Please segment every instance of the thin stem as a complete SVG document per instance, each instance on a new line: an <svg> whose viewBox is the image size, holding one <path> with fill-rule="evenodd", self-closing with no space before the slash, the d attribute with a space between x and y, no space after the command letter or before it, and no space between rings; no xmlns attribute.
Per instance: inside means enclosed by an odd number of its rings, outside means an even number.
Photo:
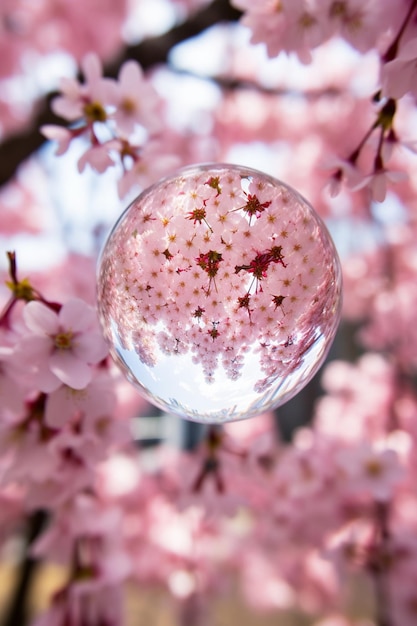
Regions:
<svg viewBox="0 0 417 626"><path fill-rule="evenodd" d="M390 535L388 523L389 515L389 505L384 502L375 502L375 531L374 542L370 549L368 564L368 570L373 578L374 586L376 610L375 620L376 626L393 626L390 615L390 602L389 583L387 565L387 560L389 548Z"/></svg>
<svg viewBox="0 0 417 626"><path fill-rule="evenodd" d="M379 123L377 119L368 130L363 137L359 143L357 147L350 155L347 160L347 161L353 165L355 165L356 162L364 145L372 133L377 127Z"/></svg>
<svg viewBox="0 0 417 626"><path fill-rule="evenodd" d="M397 34L394 40L383 57L382 59L384 63L391 61L396 58L400 41L411 18L414 11L417 7L417 0L413 0Z"/></svg>
<svg viewBox="0 0 417 626"><path fill-rule="evenodd" d="M381 126L377 150L374 162L374 172L378 172L382 170L383 170L384 165L382 155L382 150L384 139L385 133L385 129Z"/></svg>

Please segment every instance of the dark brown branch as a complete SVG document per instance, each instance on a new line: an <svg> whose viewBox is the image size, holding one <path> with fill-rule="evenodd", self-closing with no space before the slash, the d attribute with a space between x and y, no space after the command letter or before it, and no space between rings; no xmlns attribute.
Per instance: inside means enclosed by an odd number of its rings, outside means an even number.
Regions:
<svg viewBox="0 0 417 626"><path fill-rule="evenodd" d="M30 556L28 552L30 546L41 533L47 520L47 514L43 511L39 511L32 514L28 521L25 538L26 546L26 554L21 564L18 574L15 589L7 607L3 617L2 626L25 626L29 616L28 598L38 566L38 560Z"/></svg>
<svg viewBox="0 0 417 626"><path fill-rule="evenodd" d="M137 45L124 48L118 57L104 68L105 76L116 77L121 64L128 59L137 60L145 70L167 62L171 49L179 43L199 34L212 25L223 22L236 22L242 13L232 7L227 0L215 0L206 7L190 16L186 21L177 25L167 32L159 36L147 39ZM40 126L47 124L59 124L63 121L56 117L50 109L50 102L55 94L50 94L37 103L34 115L28 126L24 128L17 134L7 137L0 145L0 186L8 182L15 174L20 164L41 147L45 140L38 130Z"/></svg>
<svg viewBox="0 0 417 626"><path fill-rule="evenodd" d="M225 92L241 91L255 91L263 95L280 98L285 97L303 98L312 101L324 98L335 98L345 96L348 91L336 86L330 85L322 88L305 90L299 89L292 89L285 87L270 87L253 80L242 79L238 77L234 77L211 75L201 75L185 70L179 70L175 69L175 73L192 77L197 79L211 81Z"/></svg>

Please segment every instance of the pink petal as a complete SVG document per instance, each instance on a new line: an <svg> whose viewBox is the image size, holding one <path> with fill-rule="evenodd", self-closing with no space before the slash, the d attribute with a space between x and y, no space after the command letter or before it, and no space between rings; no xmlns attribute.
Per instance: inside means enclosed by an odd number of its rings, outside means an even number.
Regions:
<svg viewBox="0 0 417 626"><path fill-rule="evenodd" d="M73 416L75 407L71 396L74 392L66 386L63 385L48 396L45 412L45 420L48 425L54 428L62 428Z"/></svg>
<svg viewBox="0 0 417 626"><path fill-rule="evenodd" d="M74 101L79 99L81 94L81 88L80 84L77 79L70 77L62 77L59 82L59 90L67 100L67 98L74 100ZM52 106L54 110L54 105L56 101L60 99L60 97L53 99Z"/></svg>
<svg viewBox="0 0 417 626"><path fill-rule="evenodd" d="M410 90L413 85L413 82L415 71L413 62L405 62L395 59L383 67L382 74L382 80L383 90L387 96L398 99Z"/></svg>
<svg viewBox="0 0 417 626"><path fill-rule="evenodd" d="M53 335L59 331L59 324L58 317L55 312L45 305L37 301L27 303L23 311L23 316L28 329L37 334L44 335L42 334Z"/></svg>
<svg viewBox="0 0 417 626"><path fill-rule="evenodd" d="M88 334L83 334L77 337L74 341L72 350L75 356L87 363L92 364L98 363L106 357L108 353L108 348L101 334L92 332Z"/></svg>
<svg viewBox="0 0 417 626"><path fill-rule="evenodd" d="M385 173L381 173L375 175L371 181L370 184L373 199L378 202L383 202L386 197L386 178Z"/></svg>
<svg viewBox="0 0 417 626"><path fill-rule="evenodd" d="M417 38L413 38L406 42L400 50L398 56L399 59L403 61L411 61L417 58Z"/></svg>
<svg viewBox="0 0 417 626"><path fill-rule="evenodd" d="M135 93L135 88L139 87L141 83L143 77L143 73L138 63L132 60L129 60L123 64L119 73L119 81L123 89L126 89L128 93Z"/></svg>
<svg viewBox="0 0 417 626"><path fill-rule="evenodd" d="M107 151L107 145L97 146L99 147L94 146L90 148L82 155L78 161L78 169L80 173L83 172L87 164L93 169L98 172L101 173L105 172L108 168L114 166L115 164L113 160Z"/></svg>
<svg viewBox="0 0 417 626"><path fill-rule="evenodd" d="M53 392L61 386L61 380L56 376L48 369L45 368L36 372L30 379L35 387L40 391L48 394Z"/></svg>
<svg viewBox="0 0 417 626"><path fill-rule="evenodd" d="M28 381L33 387L42 392L48 394L54 391L60 387L61 383L60 379L55 376L48 366L42 365L29 373L28 377Z"/></svg>
<svg viewBox="0 0 417 626"><path fill-rule="evenodd" d="M57 351L49 358L49 365L52 372L65 384L75 389L82 389L86 387L90 381L92 376L91 369L86 363L79 359L69 350L60 350L62 351Z"/></svg>
<svg viewBox="0 0 417 626"><path fill-rule="evenodd" d="M12 361L26 369L29 369L39 365L42 361L46 363L53 349L53 342L47 335L29 335L22 338L17 346L13 356Z"/></svg>
<svg viewBox="0 0 417 626"><path fill-rule="evenodd" d="M0 378L0 398L2 406L15 413L19 413L23 411L24 407L24 390L13 379L8 376L2 375Z"/></svg>
<svg viewBox="0 0 417 626"><path fill-rule="evenodd" d="M70 121L74 121L82 117L83 113L83 109L81 101L77 99L75 100L70 97L58 97L53 101L52 106L53 112L58 116Z"/></svg>
<svg viewBox="0 0 417 626"><path fill-rule="evenodd" d="M116 404L116 397L112 382L110 377L102 372L95 378L89 386L87 392L83 392L83 408L87 414L87 422L92 422L98 417L109 415L114 411Z"/></svg>
<svg viewBox="0 0 417 626"><path fill-rule="evenodd" d="M74 298L66 302L62 307L59 313L59 320L63 328L70 329L74 332L81 332L86 330L96 323L96 316L94 310L81 299Z"/></svg>
<svg viewBox="0 0 417 626"><path fill-rule="evenodd" d="M50 393L59 387L61 382L51 371L49 367L49 362L52 346L51 340L45 336L32 335L22 338L18 345L12 358L12 362L21 372L27 385L45 393Z"/></svg>
<svg viewBox="0 0 417 626"><path fill-rule="evenodd" d="M102 76L102 69L101 62L97 54L91 52L86 55L83 59L81 63L82 68L84 76L86 82L90 83L99 80Z"/></svg>
<svg viewBox="0 0 417 626"><path fill-rule="evenodd" d="M387 170L386 173L386 177L392 182L400 182L409 179L409 177L407 173L402 171L396 170Z"/></svg>
<svg viewBox="0 0 417 626"><path fill-rule="evenodd" d="M72 133L66 128L50 124L41 126L40 131L47 139L58 142L58 146L55 152L57 156L64 154L67 150L73 137Z"/></svg>

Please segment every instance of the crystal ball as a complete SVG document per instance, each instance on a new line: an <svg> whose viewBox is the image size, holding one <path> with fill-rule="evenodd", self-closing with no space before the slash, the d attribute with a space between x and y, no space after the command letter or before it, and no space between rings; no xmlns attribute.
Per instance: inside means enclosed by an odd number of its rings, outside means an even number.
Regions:
<svg viewBox="0 0 417 626"><path fill-rule="evenodd" d="M147 189L128 206L113 228L103 248L98 264L98 313L110 353L127 377L150 402L163 410L197 422L217 424L252 417L277 407L287 401L304 387L323 363L338 326L341 302L341 269L335 247L324 223L304 198L289 186L254 169L228 164L210 164L184 168Z"/></svg>

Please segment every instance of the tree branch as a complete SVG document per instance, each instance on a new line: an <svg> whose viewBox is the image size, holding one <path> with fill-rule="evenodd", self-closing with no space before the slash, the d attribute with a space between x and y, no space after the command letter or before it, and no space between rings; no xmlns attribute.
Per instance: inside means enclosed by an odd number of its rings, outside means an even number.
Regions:
<svg viewBox="0 0 417 626"><path fill-rule="evenodd" d="M47 520L47 514L43 511L37 511L30 516L28 522L25 539L26 544L25 549L25 556L20 567L13 595L10 599L3 618L2 626L23 626L27 623L28 617L28 597L38 565L38 559L31 557L28 552L30 546L41 533Z"/></svg>
<svg viewBox="0 0 417 626"><path fill-rule="evenodd" d="M238 10L233 8L227 0L214 0L210 4L192 15L185 21L175 26L170 30L162 35L146 39L137 45L125 47L120 54L109 64L104 67L104 75L115 78L122 63L128 59L133 59L139 62L143 69L148 69L157 65L167 62L171 49L179 43L199 34L212 25L223 22L236 22L242 14ZM50 110L50 103L55 94L48 94L36 104L34 116L28 125L19 132L6 138L0 145L0 185L7 183L15 174L20 164L41 147L45 140L39 132L39 127L46 124L59 124L63 122Z"/></svg>

